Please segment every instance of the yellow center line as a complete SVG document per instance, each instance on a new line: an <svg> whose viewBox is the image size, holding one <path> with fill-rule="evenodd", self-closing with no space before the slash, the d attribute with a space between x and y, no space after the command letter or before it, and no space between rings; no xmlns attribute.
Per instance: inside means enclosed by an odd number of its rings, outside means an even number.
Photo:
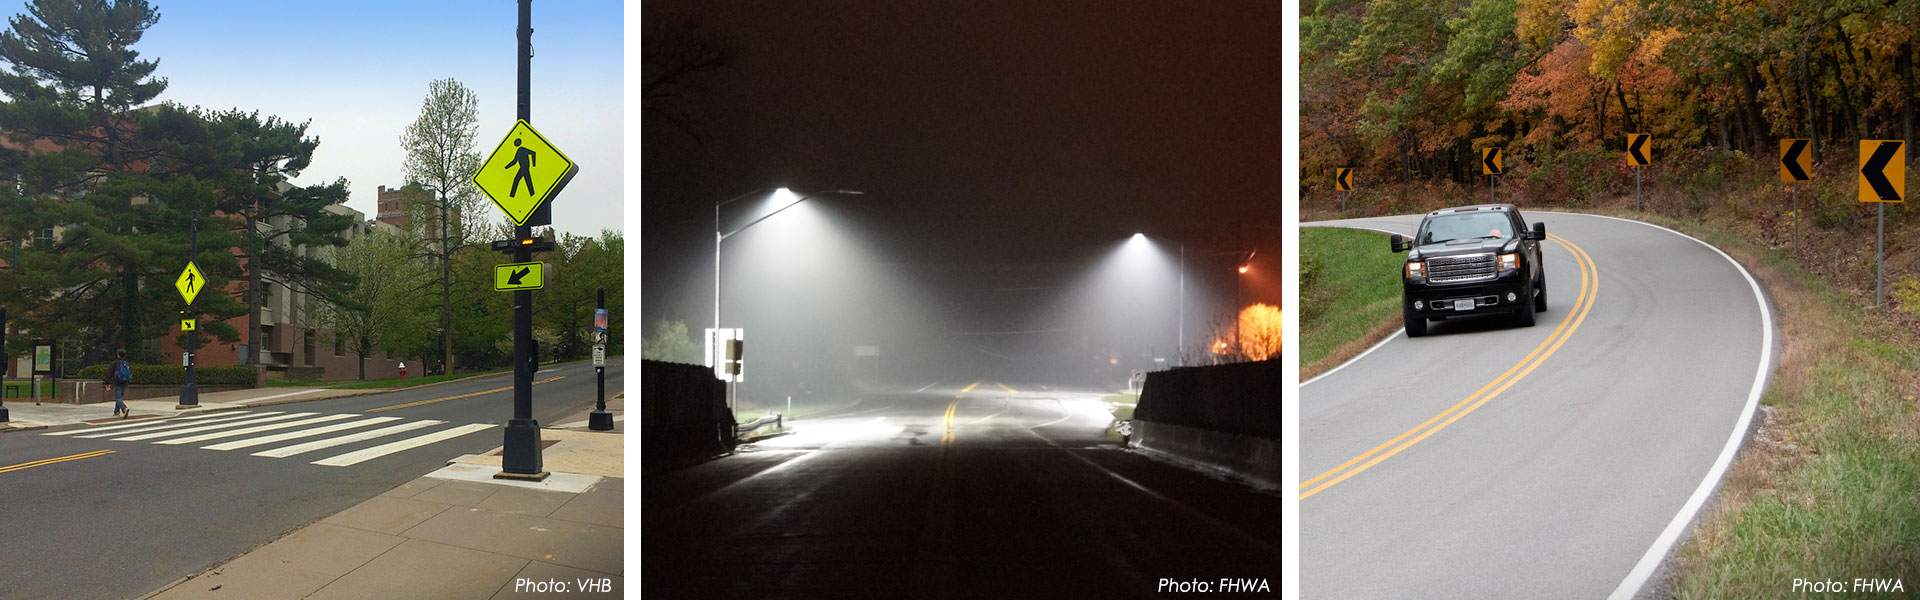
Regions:
<svg viewBox="0 0 1920 600"><path fill-rule="evenodd" d="M945 444L953 442L955 437L954 426L954 416L957 408L958 398L950 404L944 415L945 432L942 439L942 443Z"/></svg>
<svg viewBox="0 0 1920 600"><path fill-rule="evenodd" d="M369 413L405 408L446 401L471 397L493 393L512 390L513 386L508 386L476 392L427 400L419 401L384 407L369 409L363 412ZM535 385L547 383L562 379L566 376L558 376L533 382Z"/></svg>
<svg viewBox="0 0 1920 600"><path fill-rule="evenodd" d="M996 383L996 385L1005 391L1009 393L1017 393L1016 390L1002 383Z"/></svg>
<svg viewBox="0 0 1920 600"><path fill-rule="evenodd" d="M114 453L114 450L98 450L90 452L61 457L52 458L0 467L0 473L4 473L16 471L63 462L84 459Z"/></svg>
<svg viewBox="0 0 1920 600"><path fill-rule="evenodd" d="M1553 354L1579 327L1591 309L1597 292L1597 271L1590 256L1578 246L1559 236L1549 235L1549 239L1559 244L1573 255L1581 270L1581 291L1576 303L1552 334L1524 358L1498 377L1466 398L1404 433L1301 484L1302 489L1320 484L1297 497L1303 500L1375 465L1423 440L1480 407L1529 374Z"/></svg>
<svg viewBox="0 0 1920 600"><path fill-rule="evenodd" d="M961 394L969 393L983 382L983 381L976 381L968 385L961 390Z"/></svg>

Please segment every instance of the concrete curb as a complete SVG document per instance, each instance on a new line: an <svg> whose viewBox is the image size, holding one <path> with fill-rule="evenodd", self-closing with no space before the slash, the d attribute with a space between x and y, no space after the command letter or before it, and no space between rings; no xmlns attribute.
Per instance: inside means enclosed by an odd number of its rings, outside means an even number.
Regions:
<svg viewBox="0 0 1920 600"><path fill-rule="evenodd" d="M18 431L29 431L45 429L49 426L40 424L27 424L23 425L18 422L11 422L0 428L0 434Z"/></svg>

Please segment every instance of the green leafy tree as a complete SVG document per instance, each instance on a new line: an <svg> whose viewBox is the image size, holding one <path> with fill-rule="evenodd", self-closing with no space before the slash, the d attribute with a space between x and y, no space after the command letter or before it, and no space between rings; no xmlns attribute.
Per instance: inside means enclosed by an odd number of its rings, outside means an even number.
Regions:
<svg viewBox="0 0 1920 600"><path fill-rule="evenodd" d="M409 185L417 184L430 193L425 202L417 204L413 222L420 235L431 242L423 247L423 256L432 259L440 268L440 307L443 369L450 373L454 359L454 319L456 310L453 297L455 257L479 239L475 234L486 229L479 193L469 178L479 168L482 159L475 146L477 138L477 94L450 77L432 82L417 119L401 134L400 142L406 153L403 169Z"/></svg>
<svg viewBox="0 0 1920 600"><path fill-rule="evenodd" d="M605 288L609 312L609 344L620 338L622 317L624 237L620 232L603 230L598 237L563 235L556 245L556 251L546 257L550 265L546 289L540 293L535 304L535 324L552 332L556 342L548 353L554 358L577 358L589 355L591 344L587 336L590 328L599 290Z"/></svg>
<svg viewBox="0 0 1920 600"><path fill-rule="evenodd" d="M691 364L698 364L702 362L702 346L694 341L684 321L661 319L655 323L652 333L642 342L642 355L644 359Z"/></svg>
<svg viewBox="0 0 1920 600"><path fill-rule="evenodd" d="M149 136L137 134L149 113L133 111L165 90L166 81L152 77L157 64L131 48L159 18L146 2L135 0L110 4L73 0L36 0L0 34L0 125L8 145L0 155L0 171L16 181L3 191L10 209L6 229L19 251L18 265L8 271L4 282L21 327L41 336L69 338L87 331L95 348L117 343L139 354L143 340L156 337L173 324L181 303L162 301L186 254L186 231L191 212L213 208L207 199L181 196L195 187L191 181L162 182L187 169L176 157L163 156ZM217 248L227 241L208 234L201 249Z"/></svg>
<svg viewBox="0 0 1920 600"><path fill-rule="evenodd" d="M429 287L432 276L424 264L414 259L414 250L405 238L376 229L356 238L346 246L326 253L332 266L351 276L356 282L343 293L320 300L315 304L315 316L321 325L332 329L351 346L359 364L358 379L365 379L365 359L377 349L385 350L391 355L408 356L407 351L418 349L408 343L416 333L426 329L426 319L416 300L419 292Z"/></svg>

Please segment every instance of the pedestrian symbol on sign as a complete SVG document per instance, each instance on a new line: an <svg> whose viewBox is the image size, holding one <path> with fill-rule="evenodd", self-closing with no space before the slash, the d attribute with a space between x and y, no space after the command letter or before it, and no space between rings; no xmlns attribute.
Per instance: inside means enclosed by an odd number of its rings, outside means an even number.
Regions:
<svg viewBox="0 0 1920 600"><path fill-rule="evenodd" d="M517 191L522 180L526 180L526 186L531 196L534 192L531 170L535 163L536 152L528 148L522 146L522 139L516 138L513 143L517 149L513 160L504 168L512 168L516 166L520 168L514 177L508 196L513 197Z"/></svg>

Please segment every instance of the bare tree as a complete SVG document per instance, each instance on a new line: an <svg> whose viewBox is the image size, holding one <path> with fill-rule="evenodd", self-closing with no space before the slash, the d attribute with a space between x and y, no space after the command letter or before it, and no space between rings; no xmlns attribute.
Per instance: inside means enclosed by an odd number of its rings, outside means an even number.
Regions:
<svg viewBox="0 0 1920 600"><path fill-rule="evenodd" d="M642 39L643 78L642 97L643 118L657 119L696 139L701 139L690 115L691 107L699 105L697 97L702 90L701 76L728 67L736 58L736 51L720 37L707 29L698 15L668 14L646 19Z"/></svg>
<svg viewBox="0 0 1920 600"><path fill-rule="evenodd" d="M400 141L407 154L403 166L408 183L417 184L431 193L417 214L416 227L430 242L424 246L423 256L440 265L442 373L451 373L453 368L452 319L452 257L455 252L476 242L475 232L484 229L484 224L475 221L480 215L479 191L469 178L482 165L482 157L475 147L477 136L477 95L456 80L449 78L431 82L419 116L402 134Z"/></svg>

